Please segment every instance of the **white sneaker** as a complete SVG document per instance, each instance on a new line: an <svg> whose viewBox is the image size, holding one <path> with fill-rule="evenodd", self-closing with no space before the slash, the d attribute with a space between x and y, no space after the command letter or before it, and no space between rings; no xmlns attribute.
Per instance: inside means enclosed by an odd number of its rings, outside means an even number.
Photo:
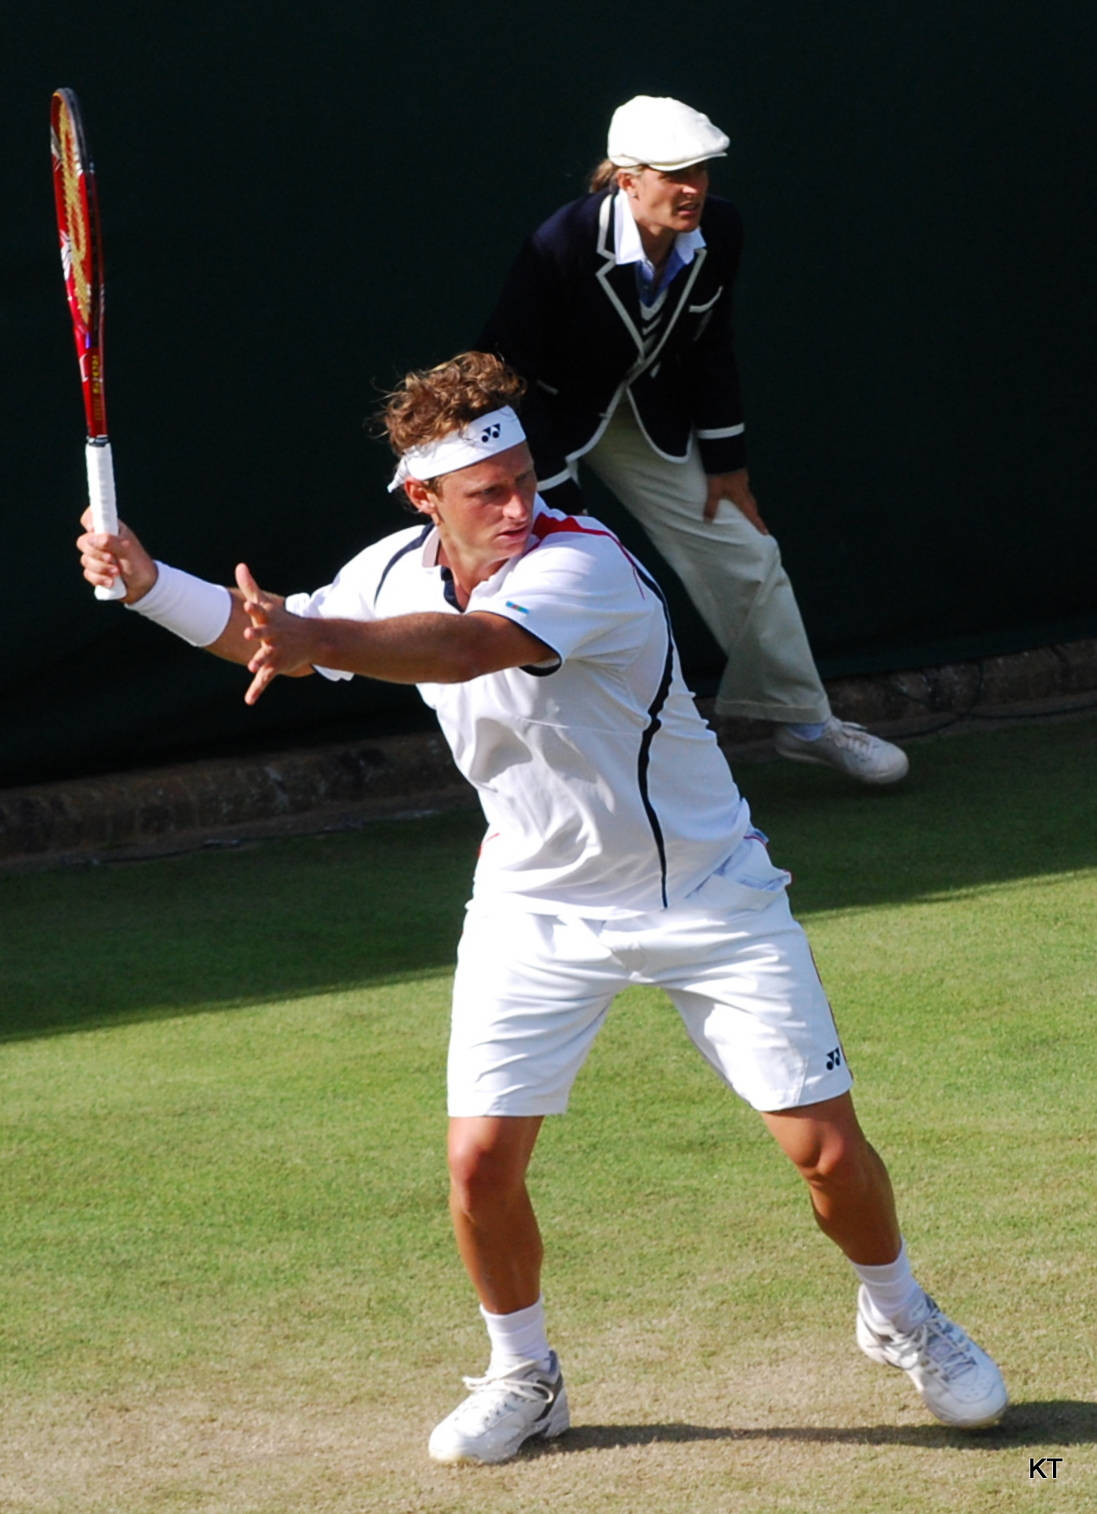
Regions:
<svg viewBox="0 0 1097 1514"><path fill-rule="evenodd" d="M558 1437L571 1426L566 1392L557 1357L552 1352L547 1372L535 1363L525 1363L501 1376L467 1377L463 1380L472 1393L431 1433L428 1448L431 1459L447 1463L499 1463L511 1459L528 1439Z"/></svg>
<svg viewBox="0 0 1097 1514"><path fill-rule="evenodd" d="M873 784L889 784L901 780L909 771L909 760L901 748L869 733L863 726L850 722L843 722L832 716L827 722L823 732L816 740L810 741L794 735L787 725L778 725L775 735L775 746L779 755L793 760L830 766L862 782Z"/></svg>
<svg viewBox="0 0 1097 1514"><path fill-rule="evenodd" d="M959 1327L947 1318L927 1294L928 1314L911 1332L902 1334L869 1321L864 1290L859 1290L856 1332L858 1345L873 1360L907 1372L929 1410L943 1423L958 1428L976 1428L996 1424L1008 1404L1008 1394L1000 1372L993 1360Z"/></svg>

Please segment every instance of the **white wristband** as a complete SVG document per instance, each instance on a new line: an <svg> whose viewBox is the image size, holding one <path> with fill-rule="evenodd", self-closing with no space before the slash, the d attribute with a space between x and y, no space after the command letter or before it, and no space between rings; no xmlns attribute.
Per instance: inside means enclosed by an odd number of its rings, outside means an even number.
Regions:
<svg viewBox="0 0 1097 1514"><path fill-rule="evenodd" d="M157 561L158 578L152 588L140 599L127 607L175 634L193 646L207 647L218 638L227 625L231 613L232 599L227 588L202 580L183 571Z"/></svg>

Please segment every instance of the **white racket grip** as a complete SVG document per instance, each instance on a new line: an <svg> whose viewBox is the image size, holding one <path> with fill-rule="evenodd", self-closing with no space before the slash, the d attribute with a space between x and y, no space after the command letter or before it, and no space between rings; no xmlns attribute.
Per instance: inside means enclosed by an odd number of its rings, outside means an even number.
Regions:
<svg viewBox="0 0 1097 1514"><path fill-rule="evenodd" d="M109 441L87 441L85 452L89 497L94 531L115 534L118 527L113 466L111 449ZM102 600L119 600L128 592L122 578L117 578L111 586L94 588L95 598Z"/></svg>

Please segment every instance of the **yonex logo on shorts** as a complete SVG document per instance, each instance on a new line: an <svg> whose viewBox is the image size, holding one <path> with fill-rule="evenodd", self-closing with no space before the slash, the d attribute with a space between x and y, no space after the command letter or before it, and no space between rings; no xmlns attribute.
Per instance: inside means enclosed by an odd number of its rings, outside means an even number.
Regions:
<svg viewBox="0 0 1097 1514"><path fill-rule="evenodd" d="M842 1063L841 1047L835 1047L828 1053L826 1063L826 1070L833 1070Z"/></svg>

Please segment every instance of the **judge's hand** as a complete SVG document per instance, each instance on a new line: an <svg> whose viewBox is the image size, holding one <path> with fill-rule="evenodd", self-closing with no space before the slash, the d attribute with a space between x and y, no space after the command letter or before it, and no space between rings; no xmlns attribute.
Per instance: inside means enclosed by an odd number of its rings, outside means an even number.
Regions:
<svg viewBox="0 0 1097 1514"><path fill-rule="evenodd" d="M721 502L728 501L741 512L760 534L769 535L769 531L761 515L749 483L749 474L745 468L727 473L707 476L707 494L704 510L704 518L710 521L715 519Z"/></svg>

